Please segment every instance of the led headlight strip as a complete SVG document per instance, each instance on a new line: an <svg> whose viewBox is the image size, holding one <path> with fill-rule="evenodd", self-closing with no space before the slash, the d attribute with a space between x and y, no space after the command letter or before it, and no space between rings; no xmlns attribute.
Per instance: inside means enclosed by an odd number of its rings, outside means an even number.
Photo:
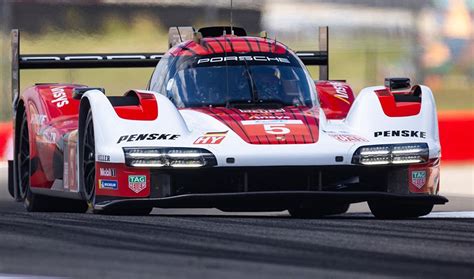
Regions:
<svg viewBox="0 0 474 279"><path fill-rule="evenodd" d="M428 161L429 155L429 149L427 143L410 143L408 144L398 144L376 145L359 147L354 154L352 161L353 164L368 165L398 165L409 164L424 163Z"/></svg>
<svg viewBox="0 0 474 279"><path fill-rule="evenodd" d="M217 165L217 161L214 155L207 150L200 148L186 148L164 147L157 148L151 147L127 147L123 148L125 156L126 165L132 167L161 168L193 168L208 167Z"/></svg>

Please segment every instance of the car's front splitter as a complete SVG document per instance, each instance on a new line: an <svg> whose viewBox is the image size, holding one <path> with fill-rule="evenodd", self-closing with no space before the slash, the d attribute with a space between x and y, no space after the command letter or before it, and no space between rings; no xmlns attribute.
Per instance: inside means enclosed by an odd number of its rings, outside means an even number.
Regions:
<svg viewBox="0 0 474 279"><path fill-rule="evenodd" d="M421 194L398 194L382 192L362 192L310 191L266 191L264 192L219 193L201 194L190 194L174 196L162 198L147 198L119 199L113 197L109 200L102 196L102 201L95 205L95 210L113 210L121 208L134 208L147 207L170 208L216 208L235 211L279 211L304 205L309 207L312 204L326 204L355 203L369 201L392 201L396 200L411 203L445 204L449 200L441 195Z"/></svg>

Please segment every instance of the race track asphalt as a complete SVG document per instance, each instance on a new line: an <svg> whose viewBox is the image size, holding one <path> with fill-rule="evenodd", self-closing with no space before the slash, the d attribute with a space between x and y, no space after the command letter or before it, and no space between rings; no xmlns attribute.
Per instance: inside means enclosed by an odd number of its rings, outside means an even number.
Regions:
<svg viewBox="0 0 474 279"><path fill-rule="evenodd" d="M198 215L185 214L181 211L155 210L152 215L144 217L118 216L105 216L89 214L43 213L26 213L21 204L4 198L0 203L0 277L16 275L86 278L330 278L414 277L435 278L474 278L474 215L470 212L436 212L425 218L414 220L376 220L368 213L350 213L336 217L313 220L290 219L286 213L224 216L214 211L198 211Z"/></svg>

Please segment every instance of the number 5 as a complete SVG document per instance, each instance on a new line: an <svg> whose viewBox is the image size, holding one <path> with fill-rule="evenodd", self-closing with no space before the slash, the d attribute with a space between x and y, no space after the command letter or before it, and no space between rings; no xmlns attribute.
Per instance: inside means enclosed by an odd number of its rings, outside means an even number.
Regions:
<svg viewBox="0 0 474 279"><path fill-rule="evenodd" d="M264 126L264 128L265 132L269 134L279 135L286 134L290 133L291 131L289 128L285 127L285 124L267 124L262 126Z"/></svg>

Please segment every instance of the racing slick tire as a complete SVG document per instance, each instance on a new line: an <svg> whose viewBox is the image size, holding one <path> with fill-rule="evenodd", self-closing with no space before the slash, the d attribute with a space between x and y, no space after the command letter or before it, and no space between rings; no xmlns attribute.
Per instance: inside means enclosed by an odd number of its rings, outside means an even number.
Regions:
<svg viewBox="0 0 474 279"><path fill-rule="evenodd" d="M117 215L125 215L140 216L147 215L151 212L153 208L149 207L118 208L114 209L105 209L99 210L95 209L96 195L95 156L95 140L94 136L93 115L89 106L85 114L85 119L82 132L82 138L79 145L79 176L81 177L80 181L88 207L90 208L92 213L98 214Z"/></svg>
<svg viewBox="0 0 474 279"><path fill-rule="evenodd" d="M31 171L32 167L37 161L33 158L30 157L30 152L29 133L26 113L24 110L23 112L18 142L17 167L18 189L19 197L23 202L25 207L28 212L74 212L81 213L87 211L87 204L80 200L66 199L35 194L31 191L30 184Z"/></svg>
<svg viewBox="0 0 474 279"><path fill-rule="evenodd" d="M368 204L371 211L374 216L378 219L404 219L417 218L428 214L432 211L433 207L433 203L418 203L399 201L369 201Z"/></svg>
<svg viewBox="0 0 474 279"><path fill-rule="evenodd" d="M309 206L302 206L294 208L288 209L289 213L290 213L291 217L295 218L308 219L319 218L330 215L334 215L346 213L348 211L350 204L346 203L342 203L338 204L321 204Z"/></svg>

